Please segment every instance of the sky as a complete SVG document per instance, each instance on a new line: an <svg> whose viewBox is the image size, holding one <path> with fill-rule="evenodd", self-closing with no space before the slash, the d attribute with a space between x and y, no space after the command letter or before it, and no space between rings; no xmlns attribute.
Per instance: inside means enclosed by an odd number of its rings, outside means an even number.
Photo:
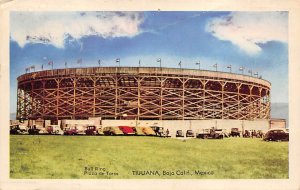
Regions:
<svg viewBox="0 0 300 190"><path fill-rule="evenodd" d="M16 113L17 91L17 77L25 73L26 68L34 66L29 72L52 69L48 63L52 61L54 69L62 68L87 67L98 66L100 61L101 66L105 67L112 66L119 66L115 59L120 59L120 66L138 67L140 62L141 67L160 67L156 59L161 59L162 67L179 68L180 61L182 68L199 69L196 63L200 61L201 70L215 70L214 64L217 64L218 71L229 72L228 65L232 66L232 72L241 74L240 67L244 67L244 74L250 75L249 70L266 80L270 81L272 85L271 92L271 99L272 103L288 103L288 12L243 12L181 11L116 12L86 12L11 12L10 17L10 91L11 97L10 101L11 113Z"/></svg>

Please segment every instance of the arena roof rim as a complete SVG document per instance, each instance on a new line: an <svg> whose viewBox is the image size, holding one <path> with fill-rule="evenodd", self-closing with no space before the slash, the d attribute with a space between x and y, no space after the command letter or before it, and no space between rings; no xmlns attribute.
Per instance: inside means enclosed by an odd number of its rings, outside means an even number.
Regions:
<svg viewBox="0 0 300 190"><path fill-rule="evenodd" d="M47 70L26 73L17 77L18 82L33 79L40 77L46 77L66 75L83 75L103 73L117 73L124 74L122 73L131 74L156 74L171 75L194 76L201 77L218 78L234 80L257 83L271 88L271 83L265 79L262 79L247 75L237 73L233 73L220 71L202 70L196 69L176 68L155 67L86 67L82 68L70 68Z"/></svg>

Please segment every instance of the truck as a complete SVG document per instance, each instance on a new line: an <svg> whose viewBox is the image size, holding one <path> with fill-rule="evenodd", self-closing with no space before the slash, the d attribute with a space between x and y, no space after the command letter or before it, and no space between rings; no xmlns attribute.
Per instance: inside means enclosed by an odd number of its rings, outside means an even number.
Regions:
<svg viewBox="0 0 300 190"><path fill-rule="evenodd" d="M209 129L204 129L200 131L199 130L197 134L196 132L196 138L209 139L223 139L224 135L223 137L223 133L222 129L216 129L213 127Z"/></svg>

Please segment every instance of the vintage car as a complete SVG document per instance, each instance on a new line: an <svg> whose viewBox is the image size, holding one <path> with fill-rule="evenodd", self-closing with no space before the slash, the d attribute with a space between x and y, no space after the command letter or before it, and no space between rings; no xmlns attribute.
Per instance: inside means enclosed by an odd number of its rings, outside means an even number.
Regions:
<svg viewBox="0 0 300 190"><path fill-rule="evenodd" d="M85 131L84 131L86 135L96 135L97 133L96 126L88 126Z"/></svg>
<svg viewBox="0 0 300 190"><path fill-rule="evenodd" d="M186 133L186 137L194 137L194 132L191 130L187 130Z"/></svg>
<svg viewBox="0 0 300 190"><path fill-rule="evenodd" d="M124 133L118 128L120 127L114 126L107 126L109 127L104 127L103 130L104 135L124 135Z"/></svg>
<svg viewBox="0 0 300 190"><path fill-rule="evenodd" d="M144 135L151 136L155 136L156 134L154 130L150 127L142 127L142 131L146 134Z"/></svg>
<svg viewBox="0 0 300 190"><path fill-rule="evenodd" d="M176 137L184 137L183 131L181 130L177 130L176 133Z"/></svg>
<svg viewBox="0 0 300 190"><path fill-rule="evenodd" d="M229 135L231 137L240 137L240 132L238 128L231 128L231 131Z"/></svg>
<svg viewBox="0 0 300 190"><path fill-rule="evenodd" d="M28 130L28 134L31 135L38 135L40 131L40 129L38 129L36 125L31 125L33 126L29 126Z"/></svg>
<svg viewBox="0 0 300 190"><path fill-rule="evenodd" d="M210 129L203 129L199 132L196 135L197 138L208 139L223 139L224 135L223 137L223 130L221 129L216 129L213 127Z"/></svg>
<svg viewBox="0 0 300 190"><path fill-rule="evenodd" d="M119 128L124 134L125 135L135 135L135 133L132 127L128 126L119 126Z"/></svg>
<svg viewBox="0 0 300 190"><path fill-rule="evenodd" d="M268 141L289 141L289 132L288 132L283 128L280 128L276 129L269 129L265 135L264 134L263 140Z"/></svg>
<svg viewBox="0 0 300 190"><path fill-rule="evenodd" d="M63 135L64 133L64 132L60 127L59 125L48 125L46 129L49 134L59 135Z"/></svg>
<svg viewBox="0 0 300 190"><path fill-rule="evenodd" d="M27 133L27 129L26 126L18 125L10 125L10 134L26 134Z"/></svg>
<svg viewBox="0 0 300 190"><path fill-rule="evenodd" d="M147 135L143 132L142 127L132 127L135 133L135 135L140 136L144 136Z"/></svg>
<svg viewBox="0 0 300 190"><path fill-rule="evenodd" d="M96 126L96 135L104 135L102 126L100 125L101 126Z"/></svg>
<svg viewBox="0 0 300 190"><path fill-rule="evenodd" d="M76 127L72 126L64 128L64 135L77 135L78 133L78 131Z"/></svg>
<svg viewBox="0 0 300 190"><path fill-rule="evenodd" d="M77 135L85 135L86 133L85 132L87 127L89 127L85 125L81 125L75 124L75 126L77 130Z"/></svg>
<svg viewBox="0 0 300 190"><path fill-rule="evenodd" d="M150 126L150 128L152 128L156 135L157 136L161 136L159 137L165 136L164 129L163 127L155 126Z"/></svg>

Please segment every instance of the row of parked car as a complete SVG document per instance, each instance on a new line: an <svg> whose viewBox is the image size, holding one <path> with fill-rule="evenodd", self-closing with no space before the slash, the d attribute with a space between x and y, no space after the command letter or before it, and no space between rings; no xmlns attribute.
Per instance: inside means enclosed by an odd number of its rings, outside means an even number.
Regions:
<svg viewBox="0 0 300 190"><path fill-rule="evenodd" d="M121 126L112 126L104 127L88 126L86 127L68 126L63 129L63 131L59 125L50 125L44 128L33 125L29 127L22 125L10 125L10 134L19 134L42 135L42 134L57 135L115 135L113 136L122 135L152 136L166 137L170 137L169 130L162 127L157 126L143 127ZM289 133L287 129L279 128L281 129L271 129L265 134L260 130L245 130L243 133L236 128L232 128L230 132L226 132L226 130L220 129L216 129L213 127L209 129L202 129L195 132L192 130L186 130L185 132L182 130L176 130L176 137L194 137L204 139L222 139L225 137L242 137L247 138L251 137L262 138L266 141L289 141Z"/></svg>
<svg viewBox="0 0 300 190"><path fill-rule="evenodd" d="M47 134L52 135L126 135L153 136L170 137L169 134L168 130L164 130L164 128L158 126L142 127L120 126L110 126L102 128L103 127L97 126L99 127L93 126L82 127L72 126L68 126L66 127L62 130L59 125L50 125L44 128L42 127L38 127L35 125L28 127L20 125L11 125L10 128L10 134L20 134L39 135L43 135Z"/></svg>

